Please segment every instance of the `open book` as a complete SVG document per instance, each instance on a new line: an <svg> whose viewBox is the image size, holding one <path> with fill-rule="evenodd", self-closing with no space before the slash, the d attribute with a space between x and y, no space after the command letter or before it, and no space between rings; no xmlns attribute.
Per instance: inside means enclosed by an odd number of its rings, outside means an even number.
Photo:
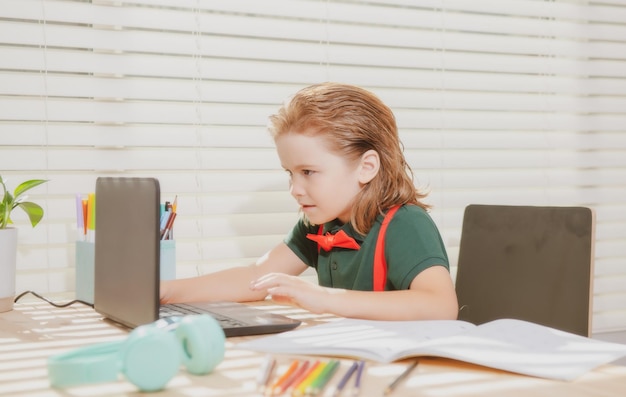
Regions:
<svg viewBox="0 0 626 397"><path fill-rule="evenodd" d="M563 380L572 380L600 365L608 363L626 355L626 345L595 340L522 320L506 319L495 320L478 326L468 322L455 320L413 321L379 321L348 319L341 319L336 321L259 338L237 344L234 348L279 354L296 354L334 356L366 359L386 363L410 357L423 356L433 356L449 358L531 376Z"/></svg>

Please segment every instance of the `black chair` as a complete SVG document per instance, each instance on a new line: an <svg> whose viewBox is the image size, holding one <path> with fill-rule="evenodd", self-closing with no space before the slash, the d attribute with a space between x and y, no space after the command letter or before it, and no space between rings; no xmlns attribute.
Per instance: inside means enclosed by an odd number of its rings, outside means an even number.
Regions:
<svg viewBox="0 0 626 397"><path fill-rule="evenodd" d="M459 303L459 319L479 324L500 318L514 318L529 321L584 336L590 336L591 330L595 217L591 209L583 207L557 207L486 205L473 205L466 206L464 214L455 287Z"/></svg>

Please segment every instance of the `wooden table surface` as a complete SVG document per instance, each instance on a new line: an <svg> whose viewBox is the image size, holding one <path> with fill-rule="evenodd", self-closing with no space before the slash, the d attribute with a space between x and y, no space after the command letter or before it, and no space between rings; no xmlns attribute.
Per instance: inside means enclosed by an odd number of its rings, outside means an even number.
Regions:
<svg viewBox="0 0 626 397"><path fill-rule="evenodd" d="M66 308L57 308L40 300L25 300L16 304L13 311L0 314L0 396L38 397L57 396L142 396L134 385L122 378L115 382L79 386L65 389L50 389L45 360L51 355L78 347L106 341L123 340L129 331L104 319L91 308L78 303ZM581 396L623 397L626 393L626 366L604 365L572 382L555 381L514 374L447 359L422 357L418 366L398 387L390 396L452 396L515 397L519 396L574 397ZM163 391L153 394L157 396L259 396L255 382L266 356L255 352L233 349L234 345L246 338L228 338L225 358L212 373L204 376L192 376L182 368ZM382 396L385 388L405 369L409 361L386 364L368 362L362 380L361 396ZM312 315L303 311L266 302L262 308L301 318L306 326L333 320L329 317ZM342 359L339 369L323 394L331 396L334 386L354 360ZM283 373L293 359L316 359L311 357L276 355L278 365L275 374ZM347 388L341 396L351 395Z"/></svg>

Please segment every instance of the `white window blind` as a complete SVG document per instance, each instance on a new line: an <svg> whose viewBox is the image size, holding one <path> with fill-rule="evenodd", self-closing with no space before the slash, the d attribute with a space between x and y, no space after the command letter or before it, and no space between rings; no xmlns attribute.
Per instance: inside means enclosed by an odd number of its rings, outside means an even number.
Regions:
<svg viewBox="0 0 626 397"><path fill-rule="evenodd" d="M93 192L98 175L153 176L160 179L163 200L179 197L176 227L178 277L187 277L253 261L282 239L297 218L297 207L287 191L287 182L265 128L268 117L286 97L305 85L330 80L360 85L378 94L395 111L407 158L415 172L417 185L431 190L432 215L441 230L454 267L456 263L463 209L469 203L544 205L585 205L593 208L597 215L593 331L626 329L626 1L540 0L400 0L356 1L270 0L260 1L146 0L124 1L0 0L0 174L14 183L30 177L51 179L29 196L45 206L45 220L34 230L16 212L19 234L17 290L73 294L74 287L75 194Z"/></svg>

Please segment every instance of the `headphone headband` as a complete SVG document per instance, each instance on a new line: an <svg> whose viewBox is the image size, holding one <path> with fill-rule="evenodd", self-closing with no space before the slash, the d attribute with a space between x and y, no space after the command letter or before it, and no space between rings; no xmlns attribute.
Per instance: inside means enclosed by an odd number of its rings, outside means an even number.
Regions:
<svg viewBox="0 0 626 397"><path fill-rule="evenodd" d="M86 383L93 383L114 381L118 379L118 375L120 371L119 364L119 351L124 342L122 341L115 341L81 348L77 349L50 357L48 361L48 373L53 387L66 387Z"/></svg>

